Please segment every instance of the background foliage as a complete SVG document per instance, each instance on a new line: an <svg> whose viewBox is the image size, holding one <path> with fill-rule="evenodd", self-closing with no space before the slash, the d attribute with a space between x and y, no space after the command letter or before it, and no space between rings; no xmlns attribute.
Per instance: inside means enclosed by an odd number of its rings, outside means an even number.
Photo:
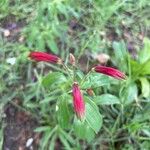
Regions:
<svg viewBox="0 0 150 150"><path fill-rule="evenodd" d="M2 147L3 143L4 127L8 125L5 122L5 107L10 103L16 107L26 112L30 112L31 116L37 120L39 125L34 132L43 132L42 136L40 140L39 149L55 149L57 141L60 141L60 146L66 149L126 149L124 150L141 149L146 150L150 149L150 116L150 59L149 20L150 14L149 9L150 5L147 0L88 0L79 1L67 0L15 0L11 1L7 0L0 0L0 97L0 123L1 127L0 134L0 146ZM110 56L110 60L108 61L108 65L115 66L127 74L128 78L127 81L119 82L114 79L101 75L100 77L93 73L81 87L83 90L90 86L96 94L91 98L85 93L85 98L89 115L88 125L86 129L84 124L75 118L71 121L70 114L73 114L72 105L72 100L69 89L72 82L66 78L65 73L60 67L47 64L30 62L27 58L28 52L32 50L43 51L56 54L63 58L68 64L68 55L71 51L79 61L81 70L78 70L77 75L79 83L87 71L93 64L98 63L95 57L101 53L105 53ZM99 111L102 117L90 118L90 113L99 117ZM21 101L21 105L14 104L14 99ZM6 35L6 31L10 31L10 35Z"/></svg>

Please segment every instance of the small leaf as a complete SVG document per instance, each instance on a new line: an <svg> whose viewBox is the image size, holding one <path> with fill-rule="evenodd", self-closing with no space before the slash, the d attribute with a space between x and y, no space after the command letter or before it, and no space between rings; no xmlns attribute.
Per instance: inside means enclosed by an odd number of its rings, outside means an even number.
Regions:
<svg viewBox="0 0 150 150"><path fill-rule="evenodd" d="M100 113L96 104L92 101L88 99L87 103L86 104L86 120L89 125L95 132L96 133L99 131L102 125L102 117Z"/></svg>
<svg viewBox="0 0 150 150"><path fill-rule="evenodd" d="M51 130L50 126L40 126L42 127L37 127L34 131L34 132L38 132L49 131Z"/></svg>
<svg viewBox="0 0 150 150"><path fill-rule="evenodd" d="M150 84L148 80L145 78L144 77L140 78L140 79L142 87L142 95L146 98L148 98L150 94Z"/></svg>
<svg viewBox="0 0 150 150"><path fill-rule="evenodd" d="M50 73L43 78L42 82L43 86L48 87L52 86L52 85L56 84L60 83L58 84L65 82L66 80L65 76L61 73L59 72L54 72Z"/></svg>
<svg viewBox="0 0 150 150"><path fill-rule="evenodd" d="M94 100L96 104L104 105L108 105L119 104L120 102L118 98L118 97L115 96L110 94L104 94L100 96L96 96L94 99Z"/></svg>

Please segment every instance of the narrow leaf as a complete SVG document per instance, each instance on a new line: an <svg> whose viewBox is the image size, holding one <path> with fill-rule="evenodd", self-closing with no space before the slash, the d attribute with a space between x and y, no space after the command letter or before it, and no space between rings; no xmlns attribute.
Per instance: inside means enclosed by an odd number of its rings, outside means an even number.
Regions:
<svg viewBox="0 0 150 150"><path fill-rule="evenodd" d="M49 131L51 130L50 126L40 126L42 127L37 127L34 131L34 132L38 132Z"/></svg>

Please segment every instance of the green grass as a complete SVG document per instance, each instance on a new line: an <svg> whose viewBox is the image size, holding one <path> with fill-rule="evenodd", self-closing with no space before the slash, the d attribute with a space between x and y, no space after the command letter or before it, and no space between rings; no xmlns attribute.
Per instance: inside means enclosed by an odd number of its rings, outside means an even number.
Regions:
<svg viewBox="0 0 150 150"><path fill-rule="evenodd" d="M60 140L65 149L102 149L106 148L114 150L117 149L129 150L136 149L142 149L146 150L150 149L150 121L149 117L150 111L150 78L149 74L150 62L150 51L149 31L150 27L149 16L149 4L147 0L140 0L136 1L132 0L99 0L95 1L91 0L78 1L68 0L42 0L35 1L15 0L12 2L8 0L2 0L0 3L0 85L0 110L3 114L4 106L13 99L17 97L22 101L22 109L26 111L30 111L33 116L39 120L40 127L36 129L36 132L43 132L39 149L53 149L57 139L61 139ZM109 65L117 67L128 75L128 80L121 82L105 77L96 78L94 75L88 78L88 86L84 85L83 88L91 86L96 95L101 96L103 102L97 101L99 97L92 98L97 105L100 112L103 117L103 123L100 132L95 136L93 130L87 129L83 130L85 126L74 119L75 125L69 125L70 119L66 114L73 114L71 107L70 85L72 82L64 77L65 71L54 65L39 63L33 63L26 57L31 50L45 51L53 53L58 55L68 63L68 56L69 52L73 52L76 58L80 58L84 55L103 53L107 53L111 58ZM19 36L23 36L25 39L21 44L15 36L13 40L3 36L4 25L11 22L18 22L23 20L24 23ZM127 49L128 43L133 43L134 47L134 51L137 56L135 60ZM6 61L9 59L15 56L16 62L13 66ZM0 135L1 139L0 145L2 148L3 142L3 128L1 128ZM96 62L88 58L87 62L89 67ZM80 81L83 76L84 72L79 71L77 76ZM48 74L48 69L52 69L58 73ZM144 43L139 37L140 33L145 36ZM57 112L56 106L65 108ZM4 119L0 117L2 127L4 127ZM106 101L110 98L108 94L111 94L112 101ZM124 33L129 34L129 38L124 37ZM67 90L68 94L59 96ZM63 99L69 101L61 103ZM66 115L63 120L61 114ZM86 131L86 136L82 131ZM98 83L98 79L102 81Z"/></svg>

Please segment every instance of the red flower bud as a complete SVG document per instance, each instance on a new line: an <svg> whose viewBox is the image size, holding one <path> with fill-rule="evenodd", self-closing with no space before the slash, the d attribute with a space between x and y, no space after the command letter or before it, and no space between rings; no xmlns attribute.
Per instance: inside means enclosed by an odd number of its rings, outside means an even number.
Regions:
<svg viewBox="0 0 150 150"><path fill-rule="evenodd" d="M36 61L42 61L46 62L55 63L61 64L62 62L62 60L58 57L54 55L43 52L30 52L29 56L27 56Z"/></svg>
<svg viewBox="0 0 150 150"><path fill-rule="evenodd" d="M72 92L73 90L73 100L74 110L78 118L80 119L84 118L85 114L85 104L83 98L83 96L77 83L75 82L73 85Z"/></svg>
<svg viewBox="0 0 150 150"><path fill-rule="evenodd" d="M122 72L116 69L109 67L99 65L95 67L94 66L94 70L99 73L100 73L113 77L117 79L125 79L126 77L126 75Z"/></svg>

